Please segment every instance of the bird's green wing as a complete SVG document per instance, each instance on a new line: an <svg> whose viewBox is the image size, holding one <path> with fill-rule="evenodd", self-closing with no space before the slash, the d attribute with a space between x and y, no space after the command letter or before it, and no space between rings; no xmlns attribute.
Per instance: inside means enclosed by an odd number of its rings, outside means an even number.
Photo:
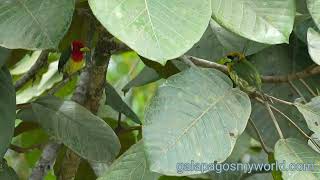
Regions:
<svg viewBox="0 0 320 180"><path fill-rule="evenodd" d="M61 53L58 66L58 70L60 73L63 72L63 68L69 59L71 55L72 50L71 47L70 45L70 47Z"/></svg>
<svg viewBox="0 0 320 180"><path fill-rule="evenodd" d="M248 89L255 89L259 91L261 91L261 88L262 82L260 74L254 65L247 60L243 60L239 62L234 64L232 68L232 69L236 75L242 80L237 80L237 81L242 83L238 84L240 86L244 86L241 88ZM242 82L244 81L248 83L246 83Z"/></svg>

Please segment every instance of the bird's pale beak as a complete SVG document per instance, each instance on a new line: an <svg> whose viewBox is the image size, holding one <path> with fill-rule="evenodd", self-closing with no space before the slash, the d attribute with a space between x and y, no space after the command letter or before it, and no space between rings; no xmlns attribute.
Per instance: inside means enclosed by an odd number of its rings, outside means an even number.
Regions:
<svg viewBox="0 0 320 180"><path fill-rule="evenodd" d="M82 52L90 52L90 49L88 47L84 47L79 50Z"/></svg>

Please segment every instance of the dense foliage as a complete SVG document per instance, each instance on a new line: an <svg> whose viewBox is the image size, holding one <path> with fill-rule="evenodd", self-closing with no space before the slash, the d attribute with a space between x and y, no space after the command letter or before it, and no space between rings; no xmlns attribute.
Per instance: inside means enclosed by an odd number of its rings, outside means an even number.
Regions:
<svg viewBox="0 0 320 180"><path fill-rule="evenodd" d="M303 179L320 179L319 169L320 155L320 57L320 0L126 0L0 0L0 180L35 179L121 180L222 179L283 179L288 180ZM223 171L204 169L203 164L236 163L251 164L275 162L315 164L313 171L275 169ZM64 76L58 72L59 59L74 40L82 41L90 50L85 55L85 67L77 73ZM196 165L189 167L190 163L202 163L201 167Z"/></svg>

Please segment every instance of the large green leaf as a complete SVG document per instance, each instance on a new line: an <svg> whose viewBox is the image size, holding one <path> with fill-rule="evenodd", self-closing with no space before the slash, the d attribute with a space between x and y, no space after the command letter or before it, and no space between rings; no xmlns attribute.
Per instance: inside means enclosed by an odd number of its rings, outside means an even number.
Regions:
<svg viewBox="0 0 320 180"><path fill-rule="evenodd" d="M133 110L123 101L121 97L111 84L107 83L106 82L105 88L106 100L105 104L110 106L111 107L116 111L121 113L125 115L136 123L138 124L142 124L139 118Z"/></svg>
<svg viewBox="0 0 320 180"><path fill-rule="evenodd" d="M308 47L309 53L312 59L316 64L320 65L320 33L316 31L312 28L309 28L308 31L307 35L308 43Z"/></svg>
<svg viewBox="0 0 320 180"><path fill-rule="evenodd" d="M160 175L160 174L155 173L150 171L148 165L147 166L147 161L142 142L141 141L134 145L122 155L114 162L103 176L98 179L101 180L110 180L114 179L121 180L157 180Z"/></svg>
<svg viewBox="0 0 320 180"><path fill-rule="evenodd" d="M280 163L284 165L280 167L284 168L286 169L280 169L282 172L282 178L285 180L295 180L300 179L311 180L315 180L320 178L319 170L320 155L310 147L304 142L300 140L292 138L287 139L281 139L276 143L275 148L275 159ZM302 165L293 164L297 169L289 170L290 166L290 163L297 163ZM298 169L301 168L308 168L309 165L310 170L304 169ZM313 169L312 167L313 164Z"/></svg>
<svg viewBox="0 0 320 180"><path fill-rule="evenodd" d="M224 57L227 53L234 52L242 52L246 54L247 55L251 55L256 53L270 45L260 43L247 39L229 31L221 26L216 22L212 19L210 22L210 25L214 33L217 37L217 39L223 47L224 51Z"/></svg>
<svg viewBox="0 0 320 180"><path fill-rule="evenodd" d="M43 97L32 103L32 109L37 121L44 129L46 131L55 138L63 143L82 157L92 161L101 162L110 162L116 157L120 149L120 144L118 138L110 127L101 119L93 114L85 108L78 104L72 101L63 101L55 97Z"/></svg>
<svg viewBox="0 0 320 180"><path fill-rule="evenodd" d="M307 6L310 13L314 21L319 29L320 29L320 1L318 0L307 0Z"/></svg>
<svg viewBox="0 0 320 180"><path fill-rule="evenodd" d="M15 122L16 114L16 104L15 89L13 85L11 76L6 66L3 66L0 70L0 96L1 94L0 103L0 160L1 160L5 153L11 141L14 131Z"/></svg>
<svg viewBox="0 0 320 180"><path fill-rule="evenodd" d="M219 71L211 69L205 69L191 68L187 70L172 76L160 87L146 111L145 119L146 123L143 127L143 133L144 143L151 170L157 172L168 175L179 175L176 170L176 163L183 162L189 162L193 160L196 162L212 162L216 161L221 162L225 160L231 153L237 139L244 130L251 111L251 105L250 100L247 95L238 89L232 87L232 82L226 75ZM186 174L195 174L201 172L186 172Z"/></svg>
<svg viewBox="0 0 320 180"><path fill-rule="evenodd" d="M221 26L211 18L210 24L200 41L196 44L195 44L193 48L188 51L187 54L193 56L205 59L211 61L217 61L231 52L243 52L247 55L251 55L257 53L269 45L266 44L258 43L245 38L238 35L228 30Z"/></svg>
<svg viewBox="0 0 320 180"><path fill-rule="evenodd" d="M301 104L297 103L296 106L298 109L303 115L308 125L309 129L318 134L320 134L320 96L313 98L309 103L305 104Z"/></svg>
<svg viewBox="0 0 320 180"><path fill-rule="evenodd" d="M110 32L133 49L139 54L149 59L157 61L164 64L166 60L175 58L180 56L190 49L197 41L199 41L207 26L211 15L210 0L160 0L110 0L106 1L100 0L89 0L90 6L94 14L98 19L107 29Z"/></svg>
<svg viewBox="0 0 320 180"><path fill-rule="evenodd" d="M75 0L11 0L3 1L0 2L0 32L1 30L0 39L0 45L12 49L16 49L20 48L25 49L43 49L56 48L59 42L67 31L72 19Z"/></svg>
<svg viewBox="0 0 320 180"><path fill-rule="evenodd" d="M288 43L290 34L293 28L295 13L295 0L267 0L269 1L261 0L212 0L212 5L213 17L217 22L231 31L242 36L255 41L268 44L273 44Z"/></svg>

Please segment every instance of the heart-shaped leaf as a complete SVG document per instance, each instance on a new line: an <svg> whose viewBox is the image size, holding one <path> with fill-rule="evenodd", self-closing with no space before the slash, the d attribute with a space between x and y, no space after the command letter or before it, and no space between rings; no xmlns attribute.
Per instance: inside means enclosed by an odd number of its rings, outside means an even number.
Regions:
<svg viewBox="0 0 320 180"><path fill-rule="evenodd" d="M100 0L89 0L89 4L94 14L104 27L116 37L125 43L139 54L149 59L157 61L164 64L166 60L175 58L180 56L190 49L197 41L199 41L208 24L211 14L210 0L160 0L132 0L128 1L110 0L106 1Z"/></svg>
<svg viewBox="0 0 320 180"><path fill-rule="evenodd" d="M244 130L251 112L251 105L249 97L239 89L233 88L232 82L226 75L219 71L211 69L205 69L191 68L178 74L171 76L159 89L146 111L145 120L146 122L143 128L143 133L144 143L151 170L157 172L168 175L181 175L177 173L176 168L177 163L191 162L192 160L196 162L212 162L216 161L221 162L225 160L231 153L237 139ZM202 173L190 171L183 175Z"/></svg>

